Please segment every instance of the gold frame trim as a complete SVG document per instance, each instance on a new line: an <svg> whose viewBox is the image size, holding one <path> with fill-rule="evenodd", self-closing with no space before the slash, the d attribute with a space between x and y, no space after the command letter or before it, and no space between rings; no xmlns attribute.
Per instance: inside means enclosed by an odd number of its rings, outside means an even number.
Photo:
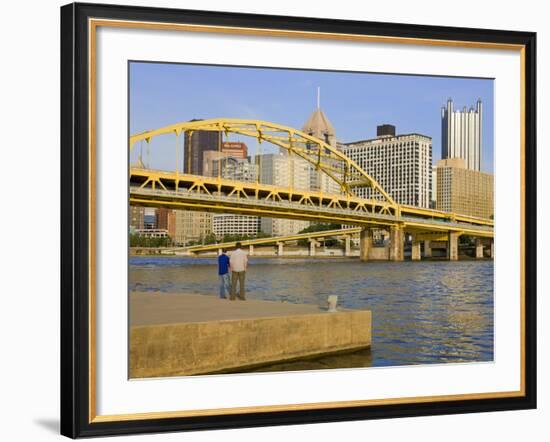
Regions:
<svg viewBox="0 0 550 442"><path fill-rule="evenodd" d="M330 408L359 407L381 405L409 404L433 402L509 398L525 396L526 386L525 373L525 341L526 335L525 312L525 192L525 104L526 94L525 63L525 45L466 41L446 40L316 32L271 29L147 22L90 18L88 22L89 40L89 151L90 155L89 170L90 197L89 202L89 316L89 423L222 415L301 410L317 410ZM104 415L96 415L96 297L95 275L96 271L95 215L96 201L96 154L96 32L99 26L107 27L144 29L261 36L318 39L360 42L470 48L520 51L520 200L521 216L520 237L520 390L516 391L461 394L327 402L207 409Z"/></svg>

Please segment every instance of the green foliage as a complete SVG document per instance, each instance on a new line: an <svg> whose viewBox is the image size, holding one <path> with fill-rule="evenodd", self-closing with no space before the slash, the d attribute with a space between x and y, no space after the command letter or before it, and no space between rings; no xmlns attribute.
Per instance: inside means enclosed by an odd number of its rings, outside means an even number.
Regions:
<svg viewBox="0 0 550 442"><path fill-rule="evenodd" d="M202 239L194 241L188 241L187 244L188 246L201 245L207 245L219 243L234 242L243 241L253 239L270 237L271 236L263 232L260 232L256 235L227 234L218 239L214 233L210 233L204 236Z"/></svg>
<svg viewBox="0 0 550 442"><path fill-rule="evenodd" d="M130 234L130 247L149 247L154 248L167 247L172 245L172 241L170 237L158 238L151 238L143 236L136 234Z"/></svg>
<svg viewBox="0 0 550 442"><path fill-rule="evenodd" d="M314 223L316 224L312 224L299 232L297 233L307 233L323 231L332 230L337 230L342 228L341 224L331 223Z"/></svg>
<svg viewBox="0 0 550 442"><path fill-rule="evenodd" d="M217 242L217 238L216 237L213 233L210 233L204 236L203 242L205 245L214 244Z"/></svg>
<svg viewBox="0 0 550 442"><path fill-rule="evenodd" d="M312 224L299 232L300 234L332 230L337 230L342 228L341 224L331 223L316 223ZM337 239L326 239L324 242L325 246L329 247L333 247L339 244ZM298 246L308 246L308 239L303 239L298 241Z"/></svg>

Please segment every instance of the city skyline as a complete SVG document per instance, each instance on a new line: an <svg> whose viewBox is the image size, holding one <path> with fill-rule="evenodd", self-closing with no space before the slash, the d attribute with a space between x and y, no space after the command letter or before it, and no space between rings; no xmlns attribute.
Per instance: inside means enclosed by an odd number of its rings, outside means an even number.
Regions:
<svg viewBox="0 0 550 442"><path fill-rule="evenodd" d="M335 127L337 141L347 143L376 137L376 126L382 124L394 124L398 134L417 133L431 137L433 144L433 165L441 158L441 107L451 97L458 108L470 107L480 98L484 104L482 171L493 173L493 81L488 79L472 79L424 76L253 68L131 62L130 67L130 134L196 118L230 117L268 120L300 129L317 105L317 87L321 88L321 107ZM173 138L155 141L150 159L152 168L174 169L174 142ZM256 139L233 136L229 141L245 141L253 154L257 147ZM277 151L274 146L270 148L263 147L263 154ZM135 149L129 161L134 162L140 149Z"/></svg>

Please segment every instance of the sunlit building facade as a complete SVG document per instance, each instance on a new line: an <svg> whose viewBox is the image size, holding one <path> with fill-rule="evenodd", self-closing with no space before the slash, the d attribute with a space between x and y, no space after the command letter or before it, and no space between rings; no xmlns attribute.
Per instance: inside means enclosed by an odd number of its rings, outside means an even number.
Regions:
<svg viewBox="0 0 550 442"><path fill-rule="evenodd" d="M377 138L339 144L342 151L378 182L381 186L397 203L426 208L430 208L432 181L432 137L414 133L410 134L396 135L394 125L382 125L377 128ZM365 198L377 198L376 190L366 186L355 189L358 195Z"/></svg>
<svg viewBox="0 0 550 442"><path fill-rule="evenodd" d="M436 208L443 211L483 218L491 218L494 213L494 180L492 174L467 169L463 158L441 159L437 164L437 191Z"/></svg>

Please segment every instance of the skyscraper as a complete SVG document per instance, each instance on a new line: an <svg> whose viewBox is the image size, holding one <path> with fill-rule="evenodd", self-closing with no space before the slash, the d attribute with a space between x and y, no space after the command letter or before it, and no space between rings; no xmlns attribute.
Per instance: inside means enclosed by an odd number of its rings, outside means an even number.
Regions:
<svg viewBox="0 0 550 442"><path fill-rule="evenodd" d="M442 159L455 158L461 158L465 160L466 169L480 171L481 167L482 135L482 104L481 99L477 101L475 110L473 106L468 110L465 106L462 111L454 109L453 101L450 97L447 102L446 107L442 107L441 114L442 141L441 152Z"/></svg>
<svg viewBox="0 0 550 442"><path fill-rule="evenodd" d="M318 87L317 102L317 107L310 116L303 126L302 131L325 142L332 147L337 148L336 136L334 127L326 115L321 109L320 104L320 90ZM339 185L327 175L318 172L313 165L310 165L310 190L320 191L330 193L340 193Z"/></svg>
<svg viewBox="0 0 550 442"><path fill-rule="evenodd" d="M221 133L214 131L206 131L198 130L190 134L189 132L185 132L184 143L184 150L183 169L184 173L196 175L203 175L203 160L204 152L209 151L221 151Z"/></svg>

